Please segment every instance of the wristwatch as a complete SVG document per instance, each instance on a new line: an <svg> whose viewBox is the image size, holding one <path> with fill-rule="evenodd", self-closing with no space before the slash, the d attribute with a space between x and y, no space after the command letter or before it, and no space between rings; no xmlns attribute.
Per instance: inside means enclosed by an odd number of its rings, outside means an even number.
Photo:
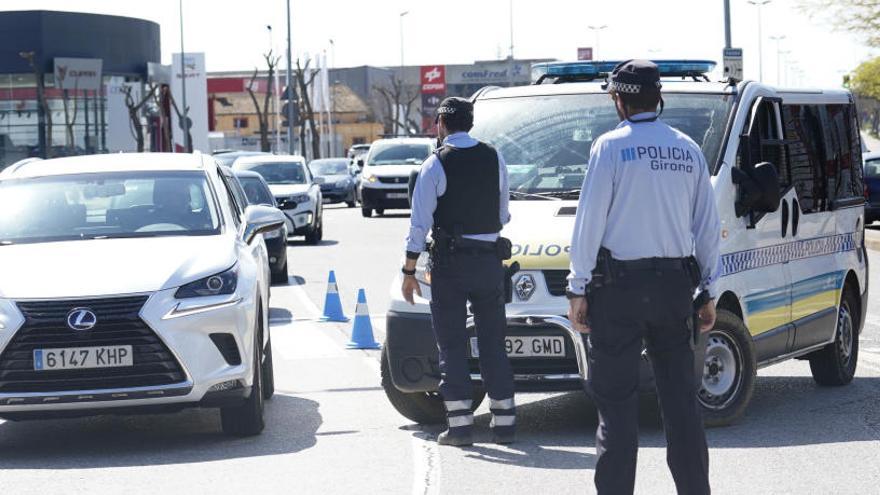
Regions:
<svg viewBox="0 0 880 495"><path fill-rule="evenodd" d="M587 296L584 294L577 294L567 289L566 288L565 293L567 299L571 300L579 298L584 298Z"/></svg>
<svg viewBox="0 0 880 495"><path fill-rule="evenodd" d="M416 273L416 269L408 270L404 267L403 268L402 266L401 271L404 275L410 276L414 276Z"/></svg>

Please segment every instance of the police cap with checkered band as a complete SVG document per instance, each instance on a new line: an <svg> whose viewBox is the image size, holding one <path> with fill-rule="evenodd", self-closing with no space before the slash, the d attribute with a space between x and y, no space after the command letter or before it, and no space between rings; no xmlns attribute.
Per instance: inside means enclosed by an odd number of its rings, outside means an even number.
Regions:
<svg viewBox="0 0 880 495"><path fill-rule="evenodd" d="M613 70L607 84L607 90L622 94L654 93L659 91L661 87L660 78L660 72L657 65L650 61L637 59L632 59L620 63Z"/></svg>
<svg viewBox="0 0 880 495"><path fill-rule="evenodd" d="M442 115L447 125L452 124L456 129L469 130L473 125L474 107L469 100L459 97L446 97L437 109L436 121Z"/></svg>

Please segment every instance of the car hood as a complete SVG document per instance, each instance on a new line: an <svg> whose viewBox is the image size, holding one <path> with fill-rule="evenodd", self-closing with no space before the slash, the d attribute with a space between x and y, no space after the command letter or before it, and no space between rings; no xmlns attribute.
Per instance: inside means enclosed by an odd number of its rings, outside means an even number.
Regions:
<svg viewBox="0 0 880 495"><path fill-rule="evenodd" d="M325 184L332 185L340 181L351 178L351 176L346 174L342 174L338 175L332 175L320 176L325 180Z"/></svg>
<svg viewBox="0 0 880 495"><path fill-rule="evenodd" d="M392 165L370 166L368 170L369 172L378 177L409 177L412 171L418 171L422 165L416 165L402 164L400 165Z"/></svg>
<svg viewBox="0 0 880 495"><path fill-rule="evenodd" d="M35 299L89 297L152 292L175 287L229 269L236 261L234 233L221 235L88 240L0 246L0 297L14 299Z"/></svg>
<svg viewBox="0 0 880 495"><path fill-rule="evenodd" d="M270 183L269 187L272 194L277 197L281 197L308 192L310 186L307 184L279 184L271 185Z"/></svg>
<svg viewBox="0 0 880 495"><path fill-rule="evenodd" d="M569 269L569 254L577 201L514 200L510 202L511 222L505 226L501 234L513 242L513 256L510 262L519 262L522 269Z"/></svg>

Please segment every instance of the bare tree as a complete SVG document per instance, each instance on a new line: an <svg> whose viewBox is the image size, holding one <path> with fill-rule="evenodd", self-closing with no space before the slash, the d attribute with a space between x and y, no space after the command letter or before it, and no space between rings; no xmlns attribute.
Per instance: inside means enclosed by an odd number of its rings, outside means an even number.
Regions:
<svg viewBox="0 0 880 495"><path fill-rule="evenodd" d="M122 85L122 90L125 95L125 104L128 110L130 129L134 138L135 138L138 152L144 152L144 134L140 116L142 107L153 98L158 88L155 84L150 84L148 93L136 102L132 92L131 86Z"/></svg>
<svg viewBox="0 0 880 495"><path fill-rule="evenodd" d="M72 116L70 112L70 90L66 89L62 89L62 96L64 115L66 134L65 132L66 142L66 147L71 148L75 147L75 139L74 128L78 111L78 92L77 81L74 81L73 95ZM67 76L67 71L66 67L59 67L56 79L56 86L63 88L65 80Z"/></svg>
<svg viewBox="0 0 880 495"><path fill-rule="evenodd" d="M46 157L52 157L52 113L49 108L47 99L45 95L44 75L42 70L38 65L34 63L35 52L31 51L29 52L19 52L20 57L26 60L34 73L37 87L38 104L43 112L46 124Z"/></svg>
<svg viewBox="0 0 880 495"><path fill-rule="evenodd" d="M280 60L281 56L273 56L272 49L269 52L263 55L268 68L267 81L267 90L265 94L262 109L259 103L254 90L254 85L258 76L258 70L256 67L246 89L252 100L256 110L259 126L261 151L266 152L271 151L271 147L269 139L269 106L274 89L274 76L277 65Z"/></svg>
<svg viewBox="0 0 880 495"><path fill-rule="evenodd" d="M295 75L297 85L299 94L300 114L300 142L305 146L305 134L306 124L309 125L311 136L312 158L315 159L321 157L320 135L317 129L315 121L313 107L311 101L309 89L313 84L318 73L318 70L309 70L310 60L306 60L303 66L298 58L296 64L297 69Z"/></svg>
<svg viewBox="0 0 880 495"><path fill-rule="evenodd" d="M860 35L870 47L880 47L880 0L799 0L800 8L811 16L829 19L837 29Z"/></svg>
<svg viewBox="0 0 880 495"><path fill-rule="evenodd" d="M373 90L381 96L385 108L384 117L385 134L396 134L401 128L406 136L412 134L412 129L420 127L409 117L414 101L419 98L420 93L416 87L407 85L393 73L390 79L390 86L374 86Z"/></svg>

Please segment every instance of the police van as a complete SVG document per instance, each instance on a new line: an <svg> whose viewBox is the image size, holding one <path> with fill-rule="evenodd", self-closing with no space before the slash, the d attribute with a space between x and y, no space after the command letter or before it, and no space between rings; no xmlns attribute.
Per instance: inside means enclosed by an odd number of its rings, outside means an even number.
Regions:
<svg viewBox="0 0 880 495"><path fill-rule="evenodd" d="M807 361L816 383L828 386L848 385L855 372L868 295L867 258L863 236L865 195L859 127L852 95L844 90L783 89L748 81L710 82L707 75L716 65L708 61L656 61L662 73L664 108L660 119L690 136L702 149L709 166L722 228L717 323L698 348L698 371L702 377L698 398L708 425L730 424L742 416L751 398L759 368L793 358ZM578 391L589 374L586 345L564 317L568 307L565 292L572 229L579 195L593 141L620 122L602 82L617 62L542 63L533 67L533 86L483 89L475 95L475 126L470 134L499 148L509 167L512 221L501 233L514 242L514 259L521 267L513 276L506 343L519 391ZM445 413L437 392L440 375L430 316L430 276L423 253L417 274L424 297L411 306L400 297L400 279L393 284L382 363L382 384L391 403L406 417L420 423L443 422ZM475 338L471 338L470 351L476 408L482 396ZM653 376L643 352L642 390L653 391ZM472 318L467 331L475 337Z"/></svg>

